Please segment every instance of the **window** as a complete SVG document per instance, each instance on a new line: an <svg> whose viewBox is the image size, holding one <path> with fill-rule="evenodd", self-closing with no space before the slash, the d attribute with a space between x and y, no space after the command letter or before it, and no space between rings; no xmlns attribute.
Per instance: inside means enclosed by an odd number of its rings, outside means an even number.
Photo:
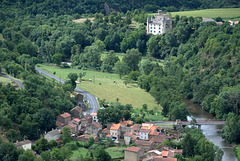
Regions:
<svg viewBox="0 0 240 161"><path fill-rule="evenodd" d="M156 32L155 30L154 33Z"/></svg>
<svg viewBox="0 0 240 161"><path fill-rule="evenodd" d="M154 29L156 29L155 26Z"/></svg>
<svg viewBox="0 0 240 161"><path fill-rule="evenodd" d="M149 31L152 32L152 30Z"/></svg>
<svg viewBox="0 0 240 161"><path fill-rule="evenodd" d="M152 27L149 28L152 29Z"/></svg>
<svg viewBox="0 0 240 161"><path fill-rule="evenodd" d="M160 30L159 33L161 33Z"/></svg>
<svg viewBox="0 0 240 161"><path fill-rule="evenodd" d="M161 29L159 26L159 31Z"/></svg>

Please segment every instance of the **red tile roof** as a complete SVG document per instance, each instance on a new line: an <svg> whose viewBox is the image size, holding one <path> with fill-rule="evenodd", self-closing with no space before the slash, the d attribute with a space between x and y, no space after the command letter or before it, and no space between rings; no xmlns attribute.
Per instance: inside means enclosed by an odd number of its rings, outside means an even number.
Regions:
<svg viewBox="0 0 240 161"><path fill-rule="evenodd" d="M59 115L64 118L70 117L72 116L68 113L64 113L64 114Z"/></svg>
<svg viewBox="0 0 240 161"><path fill-rule="evenodd" d="M118 130L120 128L120 124L112 124L111 128L109 129L112 130Z"/></svg>
<svg viewBox="0 0 240 161"><path fill-rule="evenodd" d="M137 140L134 142L139 146L149 146L154 143L153 142L153 141Z"/></svg>
<svg viewBox="0 0 240 161"><path fill-rule="evenodd" d="M174 152L170 151L160 151L162 152L162 156L165 157L174 157Z"/></svg>
<svg viewBox="0 0 240 161"><path fill-rule="evenodd" d="M136 152L136 153L140 150L142 149L140 147L136 147L132 146L133 147L126 148L125 151L127 151Z"/></svg>
<svg viewBox="0 0 240 161"><path fill-rule="evenodd" d="M131 137L133 134L134 133L128 132L127 132L123 135L126 136Z"/></svg>
<svg viewBox="0 0 240 161"><path fill-rule="evenodd" d="M74 111L74 110L80 113L81 111L82 113L83 108L82 108L78 105L72 109L71 110L70 112Z"/></svg>
<svg viewBox="0 0 240 161"><path fill-rule="evenodd" d="M80 122L81 120L77 118L75 118L74 121Z"/></svg>
<svg viewBox="0 0 240 161"><path fill-rule="evenodd" d="M102 133L106 133L104 134L109 133L110 133L110 130L106 128L102 130Z"/></svg>
<svg viewBox="0 0 240 161"><path fill-rule="evenodd" d="M92 116L88 114L89 115L85 115L84 118L88 120L88 119L92 119Z"/></svg>
<svg viewBox="0 0 240 161"><path fill-rule="evenodd" d="M107 137L111 137L111 135L109 134L107 135L105 136Z"/></svg>
<svg viewBox="0 0 240 161"><path fill-rule="evenodd" d="M102 125L98 122L93 122L92 125L98 128L102 128Z"/></svg>
<svg viewBox="0 0 240 161"><path fill-rule="evenodd" d="M140 127L140 125L135 124L131 126L134 130L135 131L137 131Z"/></svg>
<svg viewBox="0 0 240 161"><path fill-rule="evenodd" d="M163 134L161 135L160 135L152 137L151 141L153 141L155 143L161 143L165 140L171 137Z"/></svg>
<svg viewBox="0 0 240 161"><path fill-rule="evenodd" d="M140 132L149 133L152 131L149 129L140 129Z"/></svg>
<svg viewBox="0 0 240 161"><path fill-rule="evenodd" d="M124 121L119 124L122 126L132 125L133 123L133 121Z"/></svg>
<svg viewBox="0 0 240 161"><path fill-rule="evenodd" d="M77 125L72 123L71 123L66 126L69 126L70 128L74 128L78 126Z"/></svg>
<svg viewBox="0 0 240 161"><path fill-rule="evenodd" d="M97 112L93 112L92 114L91 112L91 116L97 116Z"/></svg>

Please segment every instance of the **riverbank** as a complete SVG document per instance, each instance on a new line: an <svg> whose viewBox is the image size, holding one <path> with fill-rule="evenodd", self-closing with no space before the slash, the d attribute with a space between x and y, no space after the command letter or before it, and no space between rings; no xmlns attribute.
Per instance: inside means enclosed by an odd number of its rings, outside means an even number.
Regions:
<svg viewBox="0 0 240 161"><path fill-rule="evenodd" d="M223 150L224 154L222 158L222 161L238 161L238 160L235 154L234 149L232 146L224 141L221 136L221 130L223 127L223 125L203 125L202 124L201 129L206 138L207 139L212 142ZM186 103L192 117L193 117L197 120L204 120L215 119L214 116L207 112L202 109L201 105L192 103L190 100L185 100L185 104Z"/></svg>

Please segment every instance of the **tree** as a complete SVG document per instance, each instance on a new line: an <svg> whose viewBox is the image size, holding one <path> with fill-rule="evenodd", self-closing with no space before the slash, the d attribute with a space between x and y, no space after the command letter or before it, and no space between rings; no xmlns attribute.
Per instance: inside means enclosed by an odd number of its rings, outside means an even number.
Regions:
<svg viewBox="0 0 240 161"><path fill-rule="evenodd" d="M226 142L231 143L239 143L240 137L240 116L237 115L233 113L229 113L226 121L222 130L222 137Z"/></svg>
<svg viewBox="0 0 240 161"><path fill-rule="evenodd" d="M27 149L27 150L22 153L24 154L19 155L18 161L34 161L35 157L36 158L32 150Z"/></svg>
<svg viewBox="0 0 240 161"><path fill-rule="evenodd" d="M45 131L49 131L56 126L55 123L55 119L54 114L50 110L46 108L41 108L43 109L38 110L38 112L33 115L33 120L36 122L38 122L39 127L42 133Z"/></svg>
<svg viewBox="0 0 240 161"><path fill-rule="evenodd" d="M53 55L52 58L52 62L58 65L61 65L62 61L62 54L58 53L57 53Z"/></svg>
<svg viewBox="0 0 240 161"><path fill-rule="evenodd" d="M93 145L94 143L94 138L92 137L90 137L88 141L89 147Z"/></svg>
<svg viewBox="0 0 240 161"><path fill-rule="evenodd" d="M86 72L81 72L79 73L80 83L82 78L83 77L86 75Z"/></svg>
<svg viewBox="0 0 240 161"><path fill-rule="evenodd" d="M125 74L129 73L130 68L128 66L125 62L119 61L115 63L114 70L119 76L121 78L123 77L121 76L127 75Z"/></svg>
<svg viewBox="0 0 240 161"><path fill-rule="evenodd" d="M65 144L71 141L72 141L72 140L71 134L70 127L63 127L62 129L62 133L61 138L63 139L63 143Z"/></svg>
<svg viewBox="0 0 240 161"><path fill-rule="evenodd" d="M103 72L107 72L111 73L113 70L113 68L116 62L120 60L119 59L114 52L115 51L110 51L108 55L103 59L103 63L101 67L101 69Z"/></svg>
<svg viewBox="0 0 240 161"><path fill-rule="evenodd" d="M73 89L75 89L76 85L76 82L75 81L77 80L78 76L76 73L69 73L68 75L68 79L69 78ZM67 80L65 83L68 84Z"/></svg>
<svg viewBox="0 0 240 161"><path fill-rule="evenodd" d="M60 149L56 148L53 148L51 152L51 159L54 161L64 161L64 156L61 152Z"/></svg>
<svg viewBox="0 0 240 161"><path fill-rule="evenodd" d="M13 129L11 129L7 131L6 136L10 142L15 142L20 139L20 131L17 131Z"/></svg>
<svg viewBox="0 0 240 161"><path fill-rule="evenodd" d="M43 137L41 137L37 142L36 140L36 145L34 150L39 154L43 151L45 151L49 149L49 145L48 140Z"/></svg>
<svg viewBox="0 0 240 161"><path fill-rule="evenodd" d="M183 155L184 155L188 157L192 157L194 154L194 141L191 136L191 135L187 133L184 137L182 144L183 150Z"/></svg>
<svg viewBox="0 0 240 161"><path fill-rule="evenodd" d="M132 80L137 81L139 76L140 76L140 73L137 71L131 71L128 76L128 79Z"/></svg>
<svg viewBox="0 0 240 161"><path fill-rule="evenodd" d="M137 50L139 49L130 49L132 50L127 50L126 54L123 58L122 61L126 63L126 65L130 68L131 72L132 70L135 71L139 69L138 66L138 65L141 60L141 53Z"/></svg>
<svg viewBox="0 0 240 161"><path fill-rule="evenodd" d="M55 140L51 140L49 143L49 148L52 148L50 149L57 147L58 146L58 142Z"/></svg>
<svg viewBox="0 0 240 161"><path fill-rule="evenodd" d="M51 152L49 151L43 151L40 155L43 160L46 161L50 161L51 159Z"/></svg>
<svg viewBox="0 0 240 161"><path fill-rule="evenodd" d="M104 43L100 40L95 41L92 45L95 46L97 46L100 51L104 51L106 47Z"/></svg>
<svg viewBox="0 0 240 161"><path fill-rule="evenodd" d="M0 144L0 160L18 160L18 158L17 147L12 143L11 143L4 142Z"/></svg>
<svg viewBox="0 0 240 161"><path fill-rule="evenodd" d="M94 152L94 157L96 161L110 161L111 160L111 156L105 151L103 146L99 146L99 148L98 146Z"/></svg>

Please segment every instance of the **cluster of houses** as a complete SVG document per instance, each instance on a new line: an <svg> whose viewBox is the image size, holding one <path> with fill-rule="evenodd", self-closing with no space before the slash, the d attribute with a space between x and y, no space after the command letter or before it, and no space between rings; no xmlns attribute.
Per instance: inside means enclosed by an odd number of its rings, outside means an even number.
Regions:
<svg viewBox="0 0 240 161"><path fill-rule="evenodd" d="M171 139L171 137L165 134L165 131L162 127L156 126L152 123L135 124L131 121L124 120L119 123L112 123L108 122L107 127L103 129L101 124L98 121L97 114L98 113L94 112L90 114L83 115L84 109L80 106L82 105L78 105L71 110L58 116L56 122L57 129L54 129L43 136L49 141L54 140L61 142L60 135L61 137L61 129L66 126L70 128L72 134L75 138L75 140L85 142L92 136L97 143L100 137L113 140L116 145L124 145L129 146L132 144L136 145L139 147L132 146L125 149L125 155L124 160L127 161L176 161L175 154L183 152L180 150L168 149L156 150L163 141L167 139ZM31 141L26 140L25 141L14 143L18 146L26 150L31 148Z"/></svg>

